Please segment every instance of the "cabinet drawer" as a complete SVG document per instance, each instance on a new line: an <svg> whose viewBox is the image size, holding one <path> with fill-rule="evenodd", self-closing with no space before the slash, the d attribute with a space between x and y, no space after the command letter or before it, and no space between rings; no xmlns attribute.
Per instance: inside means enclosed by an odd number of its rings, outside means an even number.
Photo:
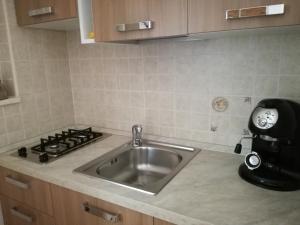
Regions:
<svg viewBox="0 0 300 225"><path fill-rule="evenodd" d="M155 218L154 218L154 225L176 225L171 223Z"/></svg>
<svg viewBox="0 0 300 225"><path fill-rule="evenodd" d="M25 0L27 1L21 0L15 0L15 3L17 19L19 25L30 25L40 23L72 18L77 17L77 9L76 0Z"/></svg>
<svg viewBox="0 0 300 225"><path fill-rule="evenodd" d="M2 196L1 199L1 203L3 211L3 215L4 219L6 225L27 225L29 224L34 225L55 225L53 218L50 217L42 213L27 206L26 206L19 202Z"/></svg>
<svg viewBox="0 0 300 225"><path fill-rule="evenodd" d="M292 25L296 25L300 24L300 15L299 11L300 7L300 1L296 0L209 0L211 1L203 0L189 0L189 33L207 32L216 31L221 31L239 29L269 27ZM284 13L280 14L280 8L273 8L279 4L284 4ZM226 12L228 11L228 17L226 20Z"/></svg>
<svg viewBox="0 0 300 225"><path fill-rule="evenodd" d="M187 0L93 0L93 12L95 37L96 41L113 41L136 40L162 37L187 35Z"/></svg>
<svg viewBox="0 0 300 225"><path fill-rule="evenodd" d="M33 178L29 176L24 175L5 168L0 168L0 190L2 195L7 196L12 199L14 199L26 204L27 205L51 215L53 214L50 186L48 183Z"/></svg>
<svg viewBox="0 0 300 225"><path fill-rule="evenodd" d="M56 221L56 225L106 225L110 224L121 225L153 225L153 217L148 216L113 204L76 192L53 185L51 185L54 207L54 216Z"/></svg>

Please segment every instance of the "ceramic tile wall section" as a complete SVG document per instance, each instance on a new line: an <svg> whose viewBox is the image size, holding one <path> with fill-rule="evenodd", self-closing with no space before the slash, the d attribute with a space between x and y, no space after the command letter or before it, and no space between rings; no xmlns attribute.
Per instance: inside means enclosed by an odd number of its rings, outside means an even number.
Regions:
<svg viewBox="0 0 300 225"><path fill-rule="evenodd" d="M147 133L169 137L173 137L233 146L247 128L248 119L252 109L260 99L274 97L293 99L297 101L300 97L300 33L245 36L186 42L173 40L151 41L143 42L137 45L106 44L80 45L78 32L68 32L67 39L76 123L93 124L104 127L129 131L134 123L143 124ZM223 113L215 112L211 106L212 100L219 95L229 99L229 109Z"/></svg>
<svg viewBox="0 0 300 225"><path fill-rule="evenodd" d="M0 0L0 79L1 81L5 86L7 90L9 96L14 96L14 92L13 77L11 73L11 66L9 50L7 34L5 21L2 8L2 3Z"/></svg>
<svg viewBox="0 0 300 225"><path fill-rule="evenodd" d="M4 23L8 22L11 33L14 61L16 66L17 78L22 103L0 107L0 146L20 141L49 131L55 129L74 123L74 117L71 87L67 55L66 42L66 32L44 31L17 27L13 0L5 0L8 7L7 12L9 16L8 21L4 21L2 0L0 0L0 61L4 61L9 65L8 56L7 37ZM11 70L6 72L7 76L13 72ZM1 62L1 69L4 68Z"/></svg>

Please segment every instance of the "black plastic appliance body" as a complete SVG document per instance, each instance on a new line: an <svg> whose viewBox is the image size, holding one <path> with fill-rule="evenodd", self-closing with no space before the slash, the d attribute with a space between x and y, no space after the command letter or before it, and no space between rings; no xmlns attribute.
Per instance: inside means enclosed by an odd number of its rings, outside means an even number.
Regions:
<svg viewBox="0 0 300 225"><path fill-rule="evenodd" d="M255 153L255 157L259 157L259 165L254 169L248 166L247 160L251 158L246 156L245 163L242 164L239 169L239 175L245 180L251 183L264 188L281 191L290 191L300 189L300 104L288 100L280 99L266 99L259 102L250 117L248 126L253 135L252 148L250 154ZM257 162L256 158L253 158L252 161Z"/></svg>

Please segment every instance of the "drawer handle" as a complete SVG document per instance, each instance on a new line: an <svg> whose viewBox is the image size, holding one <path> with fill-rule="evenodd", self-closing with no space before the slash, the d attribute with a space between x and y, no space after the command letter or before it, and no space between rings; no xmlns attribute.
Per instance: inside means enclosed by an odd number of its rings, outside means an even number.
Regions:
<svg viewBox="0 0 300 225"><path fill-rule="evenodd" d="M24 189L29 189L29 184L22 182L13 178L9 176L6 176L5 179L6 182L19 188Z"/></svg>
<svg viewBox="0 0 300 225"><path fill-rule="evenodd" d="M147 21L141 21L136 23L128 24L117 24L116 27L117 31L120 32L136 31L141 30L148 30L153 29L153 25L154 25L153 21L149 21L151 20Z"/></svg>
<svg viewBox="0 0 300 225"><path fill-rule="evenodd" d="M53 8L50 6L46 7L41 8L28 11L28 16L31 17L39 16L43 15L52 14L53 12Z"/></svg>
<svg viewBox="0 0 300 225"><path fill-rule="evenodd" d="M18 211L17 207L14 207L10 209L10 211L12 215L17 217L27 222L27 223L31 223L33 222L33 218L32 217L20 212L21 211Z"/></svg>
<svg viewBox="0 0 300 225"><path fill-rule="evenodd" d="M106 221L113 223L118 223L120 220L120 215L118 214L111 213L107 211L91 205L90 204L86 202L87 203L83 203L81 206L84 211L93 215L101 218L105 220Z"/></svg>
<svg viewBox="0 0 300 225"><path fill-rule="evenodd" d="M271 5L254 7L237 9L226 10L226 20L237 19L255 17L266 16L279 15L284 14L285 9L285 5L283 4L278 4L274 5Z"/></svg>

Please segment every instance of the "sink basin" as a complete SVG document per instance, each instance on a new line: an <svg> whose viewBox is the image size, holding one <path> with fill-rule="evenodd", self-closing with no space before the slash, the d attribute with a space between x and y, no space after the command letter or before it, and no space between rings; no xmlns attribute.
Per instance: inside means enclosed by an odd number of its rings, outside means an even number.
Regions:
<svg viewBox="0 0 300 225"><path fill-rule="evenodd" d="M125 144L98 158L76 169L75 172L83 173L90 176L104 179L117 184L138 190L150 194L157 194L181 169L201 150L188 147L150 141L145 141L144 139L143 145L139 147L134 147L129 143Z"/></svg>

